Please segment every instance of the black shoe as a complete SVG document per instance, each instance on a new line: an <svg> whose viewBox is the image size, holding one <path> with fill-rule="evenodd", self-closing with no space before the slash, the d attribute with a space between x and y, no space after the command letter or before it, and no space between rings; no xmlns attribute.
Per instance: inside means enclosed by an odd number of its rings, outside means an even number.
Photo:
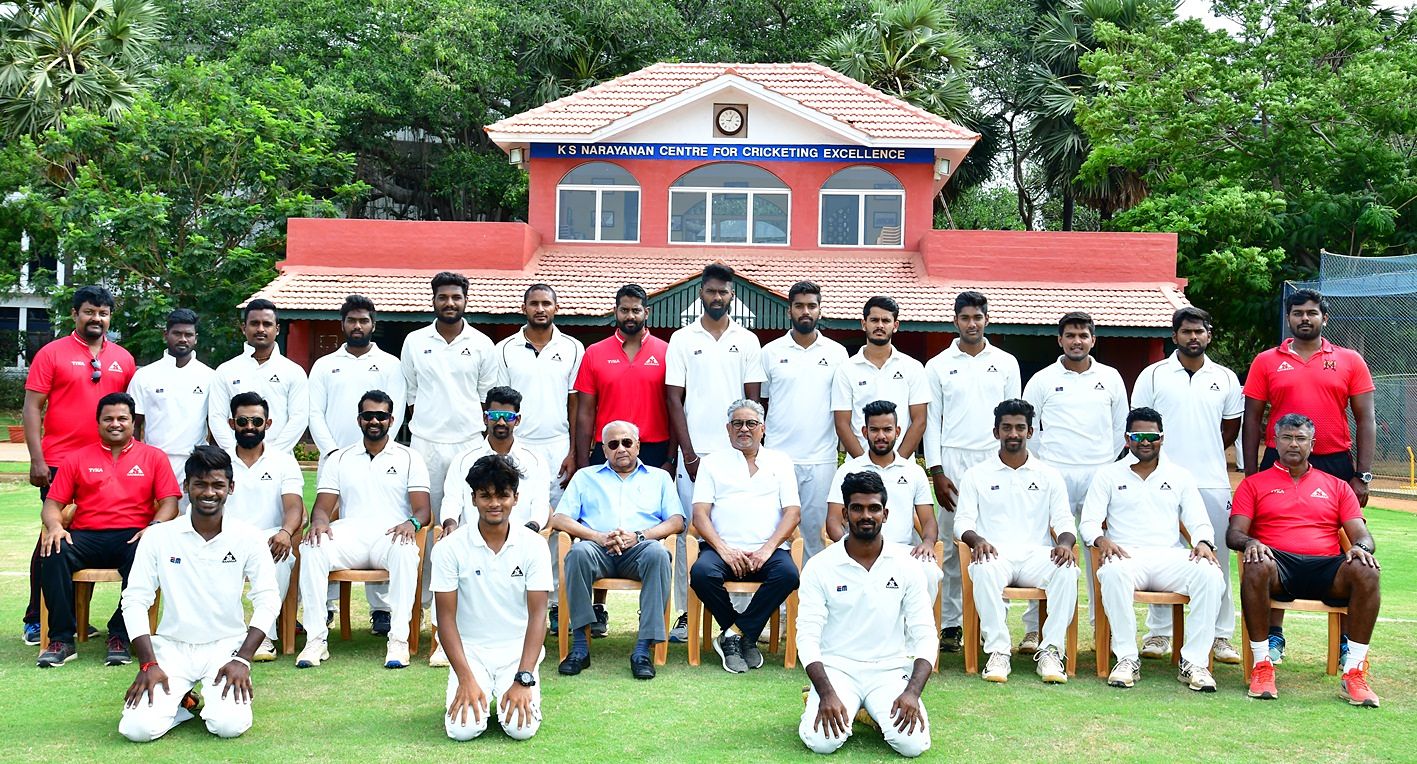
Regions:
<svg viewBox="0 0 1417 764"><path fill-rule="evenodd" d="M573 676L577 675L590 666L591 662L589 654L572 651L567 656L558 666L558 673L568 676Z"/></svg>
<svg viewBox="0 0 1417 764"><path fill-rule="evenodd" d="M608 632L608 614L603 605L599 604L594 604L593 608L596 621L590 625L591 638L601 638L606 636Z"/></svg>
<svg viewBox="0 0 1417 764"><path fill-rule="evenodd" d="M47 648L38 656L37 667L45 668L61 666L78 656L74 643L52 640Z"/></svg>
<svg viewBox="0 0 1417 764"><path fill-rule="evenodd" d="M331 625L334 619L335 614L335 610L327 610L326 617L326 624L327 628Z"/></svg>
<svg viewBox="0 0 1417 764"><path fill-rule="evenodd" d="M131 663L131 656L129 652L129 643L127 639L115 636L110 636L107 645L106 665L113 666L126 665Z"/></svg>
<svg viewBox="0 0 1417 764"><path fill-rule="evenodd" d="M559 609L557 605L553 605L548 608L549 628L549 634L552 636L559 636Z"/></svg>
<svg viewBox="0 0 1417 764"><path fill-rule="evenodd" d="M633 655L630 658L630 665L632 674L635 679L644 680L654 679L656 675L652 660L649 656Z"/></svg>
<svg viewBox="0 0 1417 764"><path fill-rule="evenodd" d="M962 650L962 627L947 627L942 630L940 638L940 649L942 652L957 653Z"/></svg>
<svg viewBox="0 0 1417 764"><path fill-rule="evenodd" d="M378 636L386 636L390 633L391 625L391 617L389 611L377 610L371 611L371 634Z"/></svg>
<svg viewBox="0 0 1417 764"><path fill-rule="evenodd" d="M749 669L760 669L764 663L764 659L762 654L755 641L750 641L742 638L740 646L740 655Z"/></svg>
<svg viewBox="0 0 1417 764"><path fill-rule="evenodd" d="M681 613L669 633L669 642L674 643L687 643L687 613Z"/></svg>

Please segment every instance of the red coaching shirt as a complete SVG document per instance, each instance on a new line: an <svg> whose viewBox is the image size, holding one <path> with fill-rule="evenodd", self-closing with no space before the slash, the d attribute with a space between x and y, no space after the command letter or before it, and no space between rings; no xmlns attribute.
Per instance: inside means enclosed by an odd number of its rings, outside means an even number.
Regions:
<svg viewBox="0 0 1417 764"><path fill-rule="evenodd" d="M41 446L48 466L57 468L68 455L93 442L96 436L96 418L98 401L109 393L125 391L137 367L130 353L115 343L105 341L97 357L101 374L97 382L92 380L94 358L84 340L72 333L48 343L38 351L29 369L25 387L30 391L47 395L47 408L44 416Z"/></svg>
<svg viewBox="0 0 1417 764"><path fill-rule="evenodd" d="M641 348L632 361L627 357L623 348L626 339L617 328L612 336L587 347L574 386L577 392L597 395L597 410L592 441L598 441L604 426L612 421L621 420L633 423L639 428L641 442L660 442L669 440L668 416L665 401L665 367L668 343L646 332Z"/></svg>
<svg viewBox="0 0 1417 764"><path fill-rule="evenodd" d="M1270 407L1266 432L1266 446L1275 447L1274 424L1285 414L1298 412L1315 421L1316 431L1313 453L1323 455L1350 451L1351 443L1346 411L1351 397L1374 391L1375 387L1364 359L1356 351L1332 345L1327 339L1321 339L1321 349L1306 361L1292 349L1293 338L1288 338L1276 348L1260 353L1251 365L1244 389L1245 397L1268 401Z"/></svg>
<svg viewBox="0 0 1417 764"><path fill-rule="evenodd" d="M1270 547L1294 554L1331 556L1342 553L1338 531L1344 522L1363 517L1357 497L1348 483L1312 467L1296 483L1282 464L1277 463L1272 467L1245 478L1237 488L1230 514L1253 519L1249 535Z"/></svg>
<svg viewBox="0 0 1417 764"><path fill-rule="evenodd" d="M72 503L77 507L69 530L109 530L145 527L153 520L158 500L182 495L166 454L158 448L134 440L114 459L108 447L92 441L70 454L60 466L49 489L48 498L65 505Z"/></svg>

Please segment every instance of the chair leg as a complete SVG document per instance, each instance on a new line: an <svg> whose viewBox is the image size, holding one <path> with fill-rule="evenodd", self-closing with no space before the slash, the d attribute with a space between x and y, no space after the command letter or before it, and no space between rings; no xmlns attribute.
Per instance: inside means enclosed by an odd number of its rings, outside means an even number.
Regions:
<svg viewBox="0 0 1417 764"><path fill-rule="evenodd" d="M1109 675L1110 653L1110 623L1100 602L1095 606L1095 624L1094 628L1095 636L1096 673L1098 677L1105 678ZM1094 592L1098 591L1094 587Z"/></svg>
<svg viewBox="0 0 1417 764"><path fill-rule="evenodd" d="M965 674L977 674L979 670L980 636L980 626L972 589L972 581L968 571L967 553L961 548L961 577L962 649Z"/></svg>
<svg viewBox="0 0 1417 764"><path fill-rule="evenodd" d="M416 592L416 598L412 610L409 631L409 648L411 657L418 655L420 646L423 611L422 605L418 598L422 595ZM436 640L436 633L434 636Z"/></svg>
<svg viewBox="0 0 1417 764"><path fill-rule="evenodd" d="M48 643L48 607L46 601L41 591L40 597L39 630L39 648L41 652L47 649Z"/></svg>
<svg viewBox="0 0 1417 764"><path fill-rule="evenodd" d="M1342 629L1342 613L1332 612L1329 615L1327 673L1331 676L1337 675L1341 669L1338 663Z"/></svg>
<svg viewBox="0 0 1417 764"><path fill-rule="evenodd" d="M279 625L278 633L281 644L281 650L284 655L292 655L295 651L296 623L299 603L298 590L299 558L297 557L291 572L291 579L289 583Z"/></svg>
<svg viewBox="0 0 1417 764"><path fill-rule="evenodd" d="M1248 685L1253 664L1254 658L1250 643L1250 636L1245 621L1243 606L1242 607L1240 618L1240 624L1242 647L1242 670L1245 682Z"/></svg>
<svg viewBox="0 0 1417 764"><path fill-rule="evenodd" d="M75 636L77 642L88 642L88 629L90 621L90 608L94 585L89 582L75 582L74 589L75 621L76 625Z"/></svg>
<svg viewBox="0 0 1417 764"><path fill-rule="evenodd" d="M1078 653L1078 611L1075 606L1074 616L1069 625L1067 637L1067 649L1068 655L1066 665L1066 671L1069 676L1075 676L1076 672Z"/></svg>
<svg viewBox="0 0 1417 764"><path fill-rule="evenodd" d="M702 648L700 631L701 609L700 602L690 587L687 606L687 648L688 662L690 666L700 666L700 653Z"/></svg>
<svg viewBox="0 0 1417 764"><path fill-rule="evenodd" d="M1171 662L1173 666L1179 668L1181 658L1180 651L1185 639L1184 625L1185 611L1184 605L1177 604L1172 606L1173 633L1172 646L1172 658Z"/></svg>
<svg viewBox="0 0 1417 764"><path fill-rule="evenodd" d="M148 612L149 628L149 634L156 634L159 615L159 607L161 599L161 593L160 590L156 593L153 604L150 607Z"/></svg>
<svg viewBox="0 0 1417 764"><path fill-rule="evenodd" d="M770 636L769 643L771 646L771 652L775 654L781 652L781 607L773 613L770 622Z"/></svg>
<svg viewBox="0 0 1417 764"><path fill-rule="evenodd" d="M352 635L350 622L351 596L351 583L343 580L339 584L340 634L342 640L350 640Z"/></svg>
<svg viewBox="0 0 1417 764"><path fill-rule="evenodd" d="M662 666L667 663L668 643L667 638L665 641L657 643L654 650L654 661L656 666ZM670 605L667 601L664 610L664 620L666 636L671 628L671 609Z"/></svg>
<svg viewBox="0 0 1417 764"><path fill-rule="evenodd" d="M565 562L563 557L561 564L563 572L560 577L557 603L558 619L558 636L557 634L559 660L564 660L569 652L570 641L569 626L569 607L564 574L564 568Z"/></svg>
<svg viewBox="0 0 1417 764"><path fill-rule="evenodd" d="M786 643L785 648L784 667L788 669L794 669L797 663L796 623L799 602L795 590L787 601L787 624L785 630Z"/></svg>

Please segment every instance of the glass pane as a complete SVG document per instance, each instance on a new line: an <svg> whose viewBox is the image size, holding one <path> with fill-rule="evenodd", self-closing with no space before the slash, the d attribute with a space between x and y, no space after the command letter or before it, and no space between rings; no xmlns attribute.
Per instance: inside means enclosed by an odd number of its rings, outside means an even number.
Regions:
<svg viewBox="0 0 1417 764"><path fill-rule="evenodd" d="M899 190L904 188L900 182L891 174L877 167L869 166L854 166L842 170L831 176L823 185L823 189L858 189L865 190L886 189Z"/></svg>
<svg viewBox="0 0 1417 764"><path fill-rule="evenodd" d="M595 191L578 191L560 190L558 197L558 206L559 224L557 236L558 240L595 240Z"/></svg>
<svg viewBox="0 0 1417 764"><path fill-rule="evenodd" d="M725 162L704 166L689 172L673 183L672 187L729 188L787 188L785 184L770 172L760 167L739 163Z"/></svg>
<svg viewBox="0 0 1417 764"><path fill-rule="evenodd" d="M704 242L706 229L706 194L702 192L691 192L675 191L670 193L670 242Z"/></svg>
<svg viewBox="0 0 1417 764"><path fill-rule="evenodd" d="M856 245L860 243L859 230L858 195L847 195L827 194L822 196L821 213L821 244L826 245Z"/></svg>
<svg viewBox="0 0 1417 764"><path fill-rule="evenodd" d="M606 190L601 192L600 237L601 241L635 241L638 237L638 191L614 191Z"/></svg>
<svg viewBox="0 0 1417 764"><path fill-rule="evenodd" d="M865 195L867 233L865 243L883 246L899 246L901 242L901 197L894 195Z"/></svg>
<svg viewBox="0 0 1417 764"><path fill-rule="evenodd" d="M567 173L561 181L561 185L624 185L637 186L637 183L631 174L620 166L604 162L590 162L579 166Z"/></svg>
<svg viewBox="0 0 1417 764"><path fill-rule="evenodd" d="M748 195L735 193L712 194L712 231L709 243L747 243L747 209Z"/></svg>
<svg viewBox="0 0 1417 764"><path fill-rule="evenodd" d="M753 243L762 244L788 244L788 196L784 194L758 194L754 196L753 208L754 214Z"/></svg>

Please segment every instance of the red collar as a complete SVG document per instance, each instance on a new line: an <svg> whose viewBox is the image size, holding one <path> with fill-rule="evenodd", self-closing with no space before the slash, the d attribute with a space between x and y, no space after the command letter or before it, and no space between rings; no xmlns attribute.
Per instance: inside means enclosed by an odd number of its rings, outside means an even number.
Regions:
<svg viewBox="0 0 1417 764"><path fill-rule="evenodd" d="M1285 339L1277 349L1281 352L1296 356L1300 355L1291 348L1296 338L1291 337ZM1318 353L1332 353L1335 347L1325 338L1321 337L1321 344Z"/></svg>

